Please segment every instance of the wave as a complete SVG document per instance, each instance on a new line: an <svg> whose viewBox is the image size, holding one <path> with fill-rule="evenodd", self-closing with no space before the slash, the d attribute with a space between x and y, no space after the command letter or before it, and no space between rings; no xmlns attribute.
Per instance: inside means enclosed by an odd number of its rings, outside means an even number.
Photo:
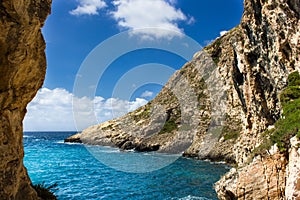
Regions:
<svg viewBox="0 0 300 200"><path fill-rule="evenodd" d="M64 142L64 140L61 140L54 143L59 144L73 145L83 145L80 143L76 143L68 142Z"/></svg>
<svg viewBox="0 0 300 200"><path fill-rule="evenodd" d="M33 138L35 136L23 135L23 138Z"/></svg>
<svg viewBox="0 0 300 200"><path fill-rule="evenodd" d="M167 200L211 200L209 199L204 197L200 197L189 195L188 196L180 198L176 198L166 199Z"/></svg>

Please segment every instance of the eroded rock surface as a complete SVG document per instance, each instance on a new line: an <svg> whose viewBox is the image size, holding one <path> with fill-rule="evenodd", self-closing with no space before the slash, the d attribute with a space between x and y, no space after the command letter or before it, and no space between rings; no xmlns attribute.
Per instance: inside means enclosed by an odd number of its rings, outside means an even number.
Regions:
<svg viewBox="0 0 300 200"><path fill-rule="evenodd" d="M266 157L257 157L247 166L237 170L234 168L227 174L217 183L215 187L219 197L219 199L227 200L228 199L270 199L275 200L284 199L285 195L285 187L286 181L285 177L286 173L286 166L288 162L285 156L277 152L276 154Z"/></svg>
<svg viewBox="0 0 300 200"><path fill-rule="evenodd" d="M22 123L26 110L26 106L34 97L38 89L42 86L46 72L45 43L40 30L43 25L46 18L50 12L51 0L2 0L0 3L0 95L0 199L38 199L36 192L32 189L30 180L23 164L24 153L22 140L23 132Z"/></svg>
<svg viewBox="0 0 300 200"><path fill-rule="evenodd" d="M285 195L286 199L291 200L296 199L300 199L300 147L300 141L296 137L292 137L294 138L291 138L291 147L289 151L289 161L287 166L286 177L286 184Z"/></svg>

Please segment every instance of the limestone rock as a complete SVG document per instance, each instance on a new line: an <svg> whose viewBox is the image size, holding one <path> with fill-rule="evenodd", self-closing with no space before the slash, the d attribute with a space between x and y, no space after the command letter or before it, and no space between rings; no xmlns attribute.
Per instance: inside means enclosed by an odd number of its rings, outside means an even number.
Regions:
<svg viewBox="0 0 300 200"><path fill-rule="evenodd" d="M77 143L82 143L81 139L80 138L80 134L79 133L74 135L73 135L68 138L65 139L64 142Z"/></svg>
<svg viewBox="0 0 300 200"><path fill-rule="evenodd" d="M286 176L287 178L286 183L285 196L287 200L300 199L300 147L300 141L296 137L292 137L294 138L291 138L291 147L289 153L289 162L287 167Z"/></svg>
<svg viewBox="0 0 300 200"><path fill-rule="evenodd" d="M276 145L272 149L269 155L263 157L259 156L253 159L253 161L247 165L236 170L235 167L217 183L215 187L218 194L219 198L224 200L231 199L286 199L291 200L300 198L300 189L299 185L300 177L300 151L299 147L300 143L299 139L294 136L291 140L291 146L288 157L280 153Z"/></svg>
<svg viewBox="0 0 300 200"><path fill-rule="evenodd" d="M253 162L246 166L236 171L232 171L221 179L216 185L216 190L220 199L225 199L223 200L232 199L270 199L275 200L284 199L285 195L285 178L287 159L282 155L277 153L277 154L264 158L260 157L255 158Z"/></svg>
<svg viewBox="0 0 300 200"><path fill-rule="evenodd" d="M26 106L33 98L38 90L42 85L44 80L46 69L46 62L44 50L45 48L45 43L40 29L43 25L46 18L50 12L51 0L2 0L0 3L0 95L0 189L0 199L38 199L36 192L32 189L30 180L23 164L23 159L24 153L22 140L23 132L22 123L26 110Z"/></svg>

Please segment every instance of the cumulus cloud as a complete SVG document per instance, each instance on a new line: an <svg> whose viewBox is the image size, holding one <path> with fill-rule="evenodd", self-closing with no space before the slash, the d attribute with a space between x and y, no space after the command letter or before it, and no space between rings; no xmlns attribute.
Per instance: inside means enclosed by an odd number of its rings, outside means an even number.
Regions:
<svg viewBox="0 0 300 200"><path fill-rule="evenodd" d="M58 88L51 90L46 88L42 88L34 99L27 107L27 113L24 120L24 130L30 131L54 131L61 130L59 131L76 130L76 127L81 130L89 126L121 116L147 103L148 101L142 98L138 98L133 101L129 101L113 98L106 99L102 97L97 96L92 99L85 97L78 98L73 96L73 94L62 88ZM76 120L74 120L74 107L76 112Z"/></svg>
<svg viewBox="0 0 300 200"><path fill-rule="evenodd" d="M193 21L193 18L189 19L186 16L180 9L176 9L173 4L177 1L171 0L118 0L114 0L113 3L117 9L111 12L112 16L118 23L120 27L132 30L133 34L141 36L145 39L152 39L167 38L169 39L175 36L179 36L183 34L183 30L179 28L178 23L180 21L186 21L189 23Z"/></svg>
<svg viewBox="0 0 300 200"><path fill-rule="evenodd" d="M141 96L142 98L151 97L153 96L153 92L152 91L148 91L148 90L144 92L143 92Z"/></svg>
<svg viewBox="0 0 300 200"><path fill-rule="evenodd" d="M79 4L76 9L73 10L69 12L72 15L95 15L99 14L98 11L99 10L107 6L105 2L102 0L79 0Z"/></svg>
<svg viewBox="0 0 300 200"><path fill-rule="evenodd" d="M229 31L224 30L220 32L220 36L226 35L225 34Z"/></svg>

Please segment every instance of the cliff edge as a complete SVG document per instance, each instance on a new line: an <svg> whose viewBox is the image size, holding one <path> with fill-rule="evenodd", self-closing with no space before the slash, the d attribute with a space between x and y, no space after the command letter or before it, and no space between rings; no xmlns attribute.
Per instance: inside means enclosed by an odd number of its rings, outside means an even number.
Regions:
<svg viewBox="0 0 300 200"><path fill-rule="evenodd" d="M40 30L43 25L46 18L50 12L51 0L2 0L0 3L0 95L0 189L0 199L39 199L36 193L31 186L31 182L23 163L24 152L23 147L23 132L22 123L26 110L26 106L34 97L38 89L42 86L46 72L45 43Z"/></svg>
<svg viewBox="0 0 300 200"><path fill-rule="evenodd" d="M296 71L300 72L300 4L299 0L245 0L243 17L239 25L196 54L194 58L173 75L157 97L144 106L122 117L88 128L81 133L70 138L66 141L82 142L86 144L91 144L115 146L124 149L133 149L137 151L154 151L174 153L182 153L186 156L217 161L225 161L236 166L216 184L216 189L220 199L270 199L299 198L297 178L289 179L291 172L298 177L299 165L297 159L299 151L294 138L292 144L287 151L290 156L282 153L278 150L268 151L273 152L266 156L254 156L256 149L264 143L264 133L281 117L282 107L279 96L282 91L287 87L289 73ZM206 77L206 73L214 73L212 80ZM216 92L210 89L211 84L215 86ZM191 104L196 98L197 104ZM190 87L185 89L185 83ZM296 164L291 168L292 163Z"/></svg>

